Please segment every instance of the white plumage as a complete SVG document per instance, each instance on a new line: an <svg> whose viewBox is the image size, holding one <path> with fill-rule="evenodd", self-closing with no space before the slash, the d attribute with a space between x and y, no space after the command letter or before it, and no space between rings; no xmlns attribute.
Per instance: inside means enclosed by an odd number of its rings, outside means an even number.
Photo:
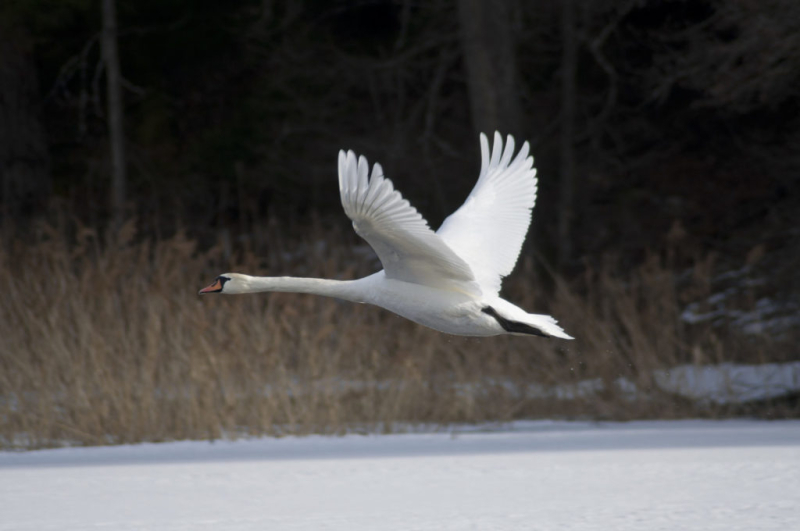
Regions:
<svg viewBox="0 0 800 531"><path fill-rule="evenodd" d="M530 314L498 296L502 279L513 271L529 227L537 190L536 174L527 141L514 157L514 138L508 135L505 147L499 133L495 133L491 152L486 135L480 134L482 162L478 181L463 205L445 220L437 232L431 230L424 218L392 185L379 164L375 164L370 175L368 161L350 152L339 152L339 185L342 204L356 231L375 251L384 267L382 271L358 280L344 281L287 277L255 277L233 273L221 274L213 284L199 292L232 294L271 291L286 291L317 294L380 306L420 324L451 334L481 336L504 334L533 335L571 339L550 316Z"/></svg>
<svg viewBox="0 0 800 531"><path fill-rule="evenodd" d="M437 233L451 249L469 263L485 294L499 294L502 279L513 271L530 225L531 211L535 204L537 189L536 171L533 167L533 157L528 156L530 146L526 141L513 161L514 139L509 134L504 151L501 136L496 131L494 139L494 148L490 155L488 142L485 135L480 135L482 161L480 176L474 188L463 205L446 219Z"/></svg>

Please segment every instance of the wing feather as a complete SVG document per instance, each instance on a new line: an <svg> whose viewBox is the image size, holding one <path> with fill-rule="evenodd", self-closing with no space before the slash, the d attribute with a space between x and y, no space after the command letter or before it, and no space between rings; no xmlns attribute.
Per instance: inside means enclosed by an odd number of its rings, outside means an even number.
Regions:
<svg viewBox="0 0 800 531"><path fill-rule="evenodd" d="M537 186L536 171L533 165L533 157L529 156L529 145L526 141L514 158L515 143L512 136L508 136L504 147L502 137L496 131L491 152L487 138L484 134L480 134L481 170L478 181L463 205L446 219L437 232L449 247L468 263L484 293L499 293L503 276L510 274L516 263L531 221L531 212L536 200Z"/></svg>
<svg viewBox="0 0 800 531"><path fill-rule="evenodd" d="M440 288L455 289L478 295L480 291L472 271L467 263L449 248L442 238L432 231L423 217L393 186L391 181L384 177L380 164L374 164L370 177L368 161L362 156L357 159L353 152L339 151L339 183L341 199L345 212L352 221L355 231L370 244L380 259L388 278Z"/></svg>

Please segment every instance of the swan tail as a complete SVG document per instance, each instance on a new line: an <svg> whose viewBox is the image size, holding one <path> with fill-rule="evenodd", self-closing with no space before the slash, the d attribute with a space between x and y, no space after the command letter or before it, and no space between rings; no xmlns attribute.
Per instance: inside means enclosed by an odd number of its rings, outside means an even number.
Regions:
<svg viewBox="0 0 800 531"><path fill-rule="evenodd" d="M507 333L517 335L533 335L541 337L553 337L570 340L575 339L563 330L552 316L540 314L529 314L517 308L509 315L502 315L493 306L485 306L482 311L494 318Z"/></svg>

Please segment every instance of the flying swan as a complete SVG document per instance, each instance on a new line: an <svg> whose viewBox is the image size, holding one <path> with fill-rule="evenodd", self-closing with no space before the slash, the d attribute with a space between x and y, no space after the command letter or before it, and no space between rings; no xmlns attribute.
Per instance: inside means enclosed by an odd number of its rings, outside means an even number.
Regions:
<svg viewBox="0 0 800 531"><path fill-rule="evenodd" d="M503 334L530 335L571 339L551 316L532 314L499 297L502 278L512 273L529 227L537 191L536 173L527 141L514 158L514 138L508 135L504 149L502 137L496 131L491 155L486 135L480 134L481 170L477 183L464 204L446 219L437 232L432 231L419 212L394 189L392 182L384 176L380 164L374 164L370 175L366 157L357 158L353 151L340 151L338 159L339 186L342 205L356 232L369 243L385 269L364 278L346 281L288 277L256 277L235 273L223 273L199 293L239 294L261 292L291 292L315 294L379 306L417 323L445 333L468 336L491 336Z"/></svg>

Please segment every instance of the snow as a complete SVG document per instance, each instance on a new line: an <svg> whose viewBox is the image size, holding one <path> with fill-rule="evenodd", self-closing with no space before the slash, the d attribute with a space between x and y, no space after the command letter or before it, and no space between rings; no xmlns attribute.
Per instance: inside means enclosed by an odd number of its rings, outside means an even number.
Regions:
<svg viewBox="0 0 800 531"><path fill-rule="evenodd" d="M737 404L786 397L800 393L800 361L777 363L767 363L755 365L726 362L713 365L682 365L667 369L653 371L655 383L661 391L677 394L702 404ZM589 399L607 390L605 382L600 377L569 383L547 386L535 383L528 383L521 388L512 382L501 382L507 391L518 395L546 399L566 400ZM618 377L612 381L612 389L631 401L652 400L652 393L647 390L640 390L636 383L624 377Z"/></svg>
<svg viewBox="0 0 800 531"><path fill-rule="evenodd" d="M749 266L740 269L726 272L715 277L712 281L716 291L702 301L696 301L687 305L681 314L681 318L685 323L692 324L710 322L715 326L729 325L733 329L749 335L770 335L774 338L787 338L786 334L800 326L800 304L792 298L791 293L781 293L777 298L761 297L753 304L751 300L754 296L754 288L770 285L766 278L748 276L754 273Z"/></svg>
<svg viewBox="0 0 800 531"><path fill-rule="evenodd" d="M702 404L737 404L786 397L800 393L800 361L778 363L742 364L727 362L711 365L683 365L652 371L658 390L679 395ZM448 390L474 395L485 391L487 385L501 387L507 392L520 398L533 398L559 400L591 399L609 389L602 378L594 378L553 385L527 382L522 384L508 380L486 378L478 383L445 383ZM375 390L381 391L392 388L402 388L406 383L395 380L343 380L336 378L328 380L319 380L311 384L324 391L335 390L341 392ZM611 382L611 390L631 401L654 400L651 388L640 389L635 382L621 376ZM298 382L298 389L292 389L293 396L300 396L309 389Z"/></svg>
<svg viewBox="0 0 800 531"><path fill-rule="evenodd" d="M29 452L0 452L0 530L273 530L528 530L800 530L800 421L736 421L665 421L597 424L582 422L524 422L437 433L241 440L216 442L183 442L95 448L70 448Z"/></svg>
<svg viewBox="0 0 800 531"><path fill-rule="evenodd" d="M739 403L776 398L800 392L800 362L787 362L785 363L768 363L757 365L749 365L729 363L723 363L711 366L703 366L685 365L676 367L668 371L656 371L654 375L659 388L701 402L711 402L719 404Z"/></svg>

